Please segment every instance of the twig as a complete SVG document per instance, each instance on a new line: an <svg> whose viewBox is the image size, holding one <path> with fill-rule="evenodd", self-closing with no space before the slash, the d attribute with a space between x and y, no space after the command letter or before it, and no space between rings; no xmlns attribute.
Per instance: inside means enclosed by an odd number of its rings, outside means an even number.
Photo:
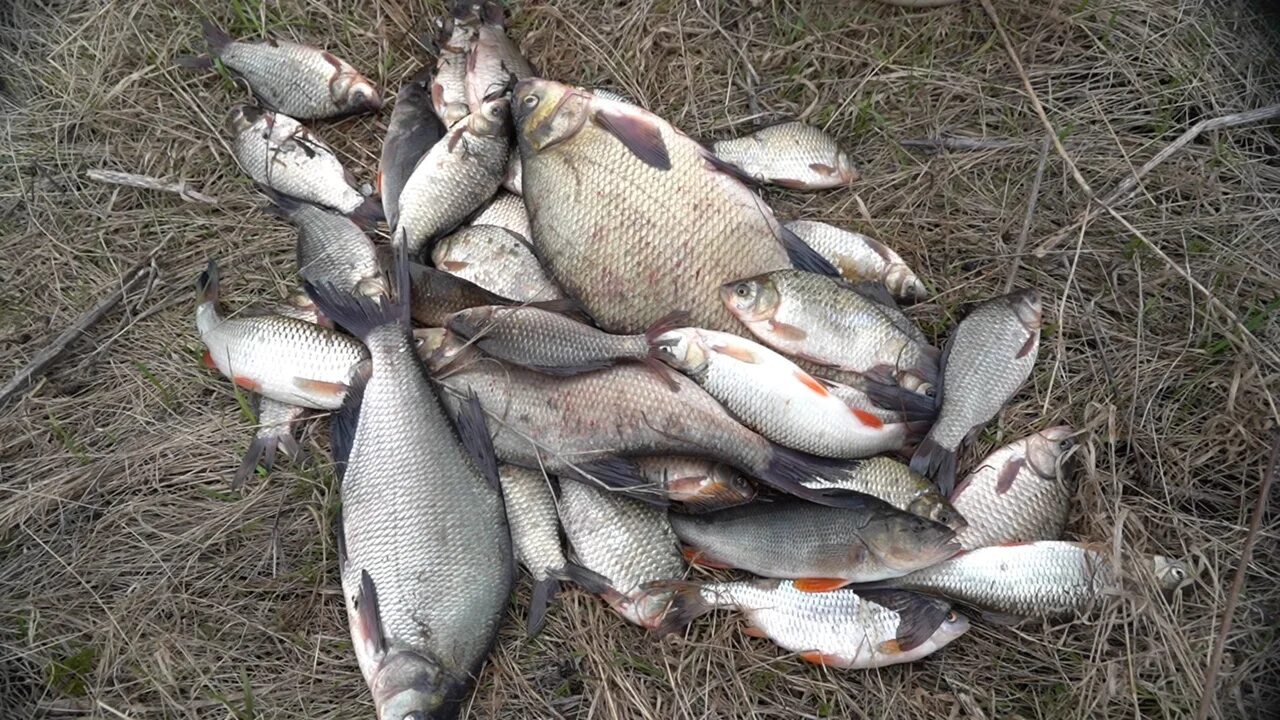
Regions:
<svg viewBox="0 0 1280 720"><path fill-rule="evenodd" d="M79 317L53 341L38 352L27 365L17 372L15 376L0 390L0 407L27 388L51 366L73 341L104 317L110 310L122 300L126 293L150 275L150 257L124 275L115 290Z"/></svg>
<svg viewBox="0 0 1280 720"><path fill-rule="evenodd" d="M936 138L910 139L899 141L900 146L911 148L917 148L927 152L956 151L975 151L1016 148L1026 146L1026 142L1009 139L994 139L943 136Z"/></svg>
<svg viewBox="0 0 1280 720"><path fill-rule="evenodd" d="M1203 133L1271 119L1280 118L1280 104L1242 112L1229 114L1199 121L1140 167L1137 171L1123 180L1097 204L1090 205L1072 225L1063 228L1041 243L1035 251L1036 257L1042 257L1073 233L1080 225L1089 223L1101 213L1105 207L1112 207L1128 199L1137 189L1141 179Z"/></svg>
<svg viewBox="0 0 1280 720"><path fill-rule="evenodd" d="M99 169L90 169L85 173L89 179L98 182L179 194L183 199L214 205L218 203L217 198L201 193L187 186L185 181L170 182L142 175Z"/></svg>
<svg viewBox="0 0 1280 720"><path fill-rule="evenodd" d="M1006 283L1004 291L1007 294L1012 292L1015 278L1021 264L1021 258L1026 246L1037 204L1043 177L1047 162L1047 156L1050 145L1050 139L1047 135L1042 142L1038 164L1028 199L1026 212L1013 257L1013 262Z"/></svg>
<svg viewBox="0 0 1280 720"><path fill-rule="evenodd" d="M1249 528L1223 613L1223 617L1206 672L1196 719L1203 720L1207 718L1214 694L1215 686L1225 648L1226 638L1232 627L1234 614L1244 582L1253 549L1268 502L1270 491L1280 469L1280 428L1273 427L1271 453L1251 518Z"/></svg>

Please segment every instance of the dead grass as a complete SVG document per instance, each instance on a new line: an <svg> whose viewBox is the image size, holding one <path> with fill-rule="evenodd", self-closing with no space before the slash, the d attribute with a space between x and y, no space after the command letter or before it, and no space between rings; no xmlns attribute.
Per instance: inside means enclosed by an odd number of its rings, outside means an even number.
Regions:
<svg viewBox="0 0 1280 720"><path fill-rule="evenodd" d="M347 718L373 715L347 639L329 524L337 500L329 472L283 470L236 498L225 487L251 435L232 388L200 368L189 299L193 277L208 256L221 260L231 305L282 295L292 283L292 231L255 209L260 202L234 167L220 129L224 111L244 94L221 80L171 70L170 59L197 47L197 11L188 4L18 0L0 8L0 376L7 377L134 263L158 246L158 280L92 331L35 391L0 416L0 702L0 717ZM728 615L699 623L690 637L659 642L626 624L595 599L569 591L540 638L530 642L509 622L468 717L736 718L741 717L1183 718L1193 712L1266 457L1266 427L1278 417L1272 395L1279 370L1133 233L1106 215L1041 260L1025 255L1016 282L1040 287L1049 299L1047 335L1035 380L984 439L984 446L1061 421L1084 428L1084 461L1070 535L1192 559L1201 577L1182 598L1140 593L1087 622L1012 630L980 626L946 651L918 664L869 672L823 671L740 634ZM692 134L713 138L749 124L743 58L759 73L758 104L768 114L803 114L839 135L864 163L869 178L852 192L768 195L781 216L832 220L879 236L908 258L939 293L916 313L929 332L942 332L962 304L998 292L1007 278L1043 133L1002 45L977 2L916 14L870 3L641 1L623 4L526 3L513 21L533 60L550 78L620 87ZM1086 182L1103 193L1196 120L1277 102L1277 40L1254 9L1237 2L1103 0L1026 3L995 3L1039 98ZM1151 174L1119 212L1149 242L1207 288L1274 350L1280 349L1280 145L1275 124L1207 134ZM437 10L385 0L234 3L217 17L239 35L262 29L322 43L391 85L415 66L411 37ZM1276 616L1280 611L1280 525L1271 513L1253 558L1216 693L1216 717L1263 717L1280 703ZM1079 217L1087 199L1051 151L1028 247ZM185 180L222 201L217 208L83 179L92 166ZM322 124L319 130L366 179L374 167L385 116ZM932 155L902 150L897 141L942 133L1012 139L1012 149ZM512 609L523 617L524 589Z"/></svg>

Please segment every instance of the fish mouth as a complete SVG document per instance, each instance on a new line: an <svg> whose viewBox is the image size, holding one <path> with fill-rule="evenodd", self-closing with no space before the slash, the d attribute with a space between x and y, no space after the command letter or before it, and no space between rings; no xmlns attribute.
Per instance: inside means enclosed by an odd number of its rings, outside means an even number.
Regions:
<svg viewBox="0 0 1280 720"><path fill-rule="evenodd" d="M1034 289L1027 289L1013 293L1008 296L1010 302L1020 323L1028 330L1034 332L1040 330L1042 323L1042 306L1039 292Z"/></svg>

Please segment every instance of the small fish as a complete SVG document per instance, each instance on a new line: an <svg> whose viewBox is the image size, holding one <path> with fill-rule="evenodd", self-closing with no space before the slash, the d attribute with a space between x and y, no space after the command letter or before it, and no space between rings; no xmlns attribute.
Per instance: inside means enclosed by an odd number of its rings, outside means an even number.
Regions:
<svg viewBox="0 0 1280 720"><path fill-rule="evenodd" d="M294 436L295 429L307 412L306 408L279 402L259 395L257 406L257 432L232 480L231 489L238 492L253 475L260 465L268 473L273 468L277 452L282 449L290 458L301 458L304 452Z"/></svg>
<svg viewBox="0 0 1280 720"><path fill-rule="evenodd" d="M670 593L648 591L643 588L651 583L684 577L685 567L676 538L663 511L636 500L576 482L566 481L561 484L560 518L578 564L607 579L607 586L591 589L603 597L616 611L629 621L646 628L656 628L670 607ZM571 569L570 576L578 574Z"/></svg>
<svg viewBox="0 0 1280 720"><path fill-rule="evenodd" d="M875 383L858 374L845 372L801 361L795 364L824 382L830 392L852 408L873 414L886 424L906 423L912 440L918 440L926 433L937 413L933 398L922 394L904 390L897 386L891 386Z"/></svg>
<svg viewBox="0 0 1280 720"><path fill-rule="evenodd" d="M1030 375L1037 356L1040 334L1042 308L1039 294L1034 290L1024 290L983 302L975 307L953 332L945 347L941 361L941 382L935 386L936 399L940 407L938 418L924 441L920 444L911 460L911 469L934 480L944 494L950 495L955 482L957 452L968 436L994 418Z"/></svg>
<svg viewBox="0 0 1280 720"><path fill-rule="evenodd" d="M980 548L962 553L943 563L880 583L875 587L891 587L918 591L940 596L1002 616L1058 618L1083 614L1106 596L1119 590L1119 576L1114 567L1110 548L1103 545L1060 541L1040 541ZM1176 589L1189 578L1186 565L1156 556L1145 559L1158 584L1164 590Z"/></svg>
<svg viewBox="0 0 1280 720"><path fill-rule="evenodd" d="M753 179L793 189L809 190L832 188L851 184L861 178L861 173L845 151L840 148L835 139L822 130L797 121L792 121L769 126L744 137L714 142L711 149L718 158L734 166Z"/></svg>
<svg viewBox="0 0 1280 720"><path fill-rule="evenodd" d="M944 525L956 531L958 540L963 538L967 520L956 507L937 491L936 487L926 478L911 471L905 464L886 457L876 457L860 461L844 471L827 479L812 479L803 483L810 488L832 488L857 492L877 498L899 509Z"/></svg>
<svg viewBox="0 0 1280 720"><path fill-rule="evenodd" d="M541 372L554 375L570 375L602 369L623 361L646 363L664 377L669 371L656 355L655 339L687 319L682 313L675 313L661 320L644 335L627 336L610 334L561 314L532 306L486 306L461 310L448 319L446 327L461 338L471 340L488 355Z"/></svg>
<svg viewBox="0 0 1280 720"><path fill-rule="evenodd" d="M531 232L528 214L522 199L518 196L504 191L500 191L469 223L476 226L485 225L501 227L521 237L527 244L530 240Z"/></svg>
<svg viewBox="0 0 1280 720"><path fill-rule="evenodd" d="M938 354L936 349L919 341L915 334L901 324L904 319L893 314L896 310L866 296L862 289L838 279L796 270L781 270L728 283L720 288L720 296L726 307L760 340L778 351L816 363L861 374L879 383L922 392L937 382Z"/></svg>
<svg viewBox="0 0 1280 720"><path fill-rule="evenodd" d="M374 221L381 216L381 208L374 199L367 198L355 187L351 176L331 148L291 117L246 105L234 109L229 117L228 126L234 136L232 145L235 158L240 166L254 181L283 195L337 210L367 223Z"/></svg>
<svg viewBox="0 0 1280 720"><path fill-rule="evenodd" d="M473 18L464 15L460 18L446 18L438 27L436 43L439 47L435 73L431 88L432 105L435 112L446 128L451 128L470 113L467 102L466 77L467 57L477 37L478 27Z"/></svg>
<svg viewBox="0 0 1280 720"><path fill-rule="evenodd" d="M669 501L678 504L681 511L689 513L705 513L747 503L756 497L756 489L744 476L731 466L695 457L664 456L635 458L635 463L643 476L649 483L664 490Z"/></svg>
<svg viewBox="0 0 1280 720"><path fill-rule="evenodd" d="M384 208L388 225L394 229L398 220L398 198L417 163L445 135L445 128L433 111L431 96L431 69L423 69L406 81L397 93L382 148L376 185Z"/></svg>
<svg viewBox="0 0 1280 720"><path fill-rule="evenodd" d="M475 40L466 57L465 87L467 103L473 110L481 104L486 96L509 86L514 81L534 77L536 73L528 61L520 52L518 47L506 34L502 6L495 2L484 2L480 14L482 21L477 28Z"/></svg>
<svg viewBox="0 0 1280 720"><path fill-rule="evenodd" d="M520 301L502 297L462 278L432 267L410 263L410 276L412 287L411 315L415 322L433 328L443 327L453 314L466 309L484 306L507 306L522 305ZM529 307L547 307L558 308L566 302L558 299L549 303L534 303Z"/></svg>
<svg viewBox="0 0 1280 720"><path fill-rule="evenodd" d="M475 225L462 228L438 241L432 249L431 258L434 265L444 271L470 281L496 294L523 302L549 301L565 298L564 294L545 271L530 246L517 235L506 229L489 225Z"/></svg>
<svg viewBox="0 0 1280 720"><path fill-rule="evenodd" d="M348 217L290 197L277 195L275 199L276 207L299 230L296 253L298 272L303 279L315 283L329 283L343 291L372 295L381 294L386 290L375 246L362 229Z"/></svg>
<svg viewBox="0 0 1280 720"><path fill-rule="evenodd" d="M218 311L218 267L211 260L197 282L196 326L206 347L205 364L218 370L241 388L282 403L314 409L336 409L341 405L350 385L357 380L360 364L369 358L366 348L353 338L305 321L274 315L224 318Z"/></svg>
<svg viewBox="0 0 1280 720"><path fill-rule="evenodd" d="M556 501L550 481L542 472L509 465L500 465L498 471L516 559L528 570L535 582L527 622L527 632L530 637L537 635L545 624L547 610L558 591L561 580L575 578L581 583L585 577L594 580L593 586L602 589L608 584L608 580L580 567L571 568L561 547L560 524Z"/></svg>
<svg viewBox="0 0 1280 720"><path fill-rule="evenodd" d="M943 561L962 550L951 528L900 510L870 496L849 494L855 499L839 509L795 499L780 498L770 502L759 502L700 515L670 515L670 524L681 541L692 549L688 557L697 564L741 569L760 576L798 580L795 587L819 593L852 583L867 582L896 577Z"/></svg>
<svg viewBox="0 0 1280 720"><path fill-rule="evenodd" d="M888 247L876 240L860 233L844 230L822 222L799 220L783 224L838 268L843 277L852 282L867 280L883 283L894 296L905 301L917 301L925 299L928 293L926 287L901 257Z"/></svg>
<svg viewBox="0 0 1280 720"><path fill-rule="evenodd" d="M287 41L273 39L262 42L238 42L210 22L204 21L202 27L211 55L245 80L260 103L277 112L300 119L318 119L379 110L382 98L376 85L345 61L324 50ZM179 64L197 68L213 67L211 58L179 59Z"/></svg>
<svg viewBox="0 0 1280 720"><path fill-rule="evenodd" d="M481 108L450 128L445 138L435 144L414 169L399 196L399 218L391 237L397 243L406 243L411 255L416 256L427 242L455 228L491 197L499 187L508 156L510 119L507 99L499 98L485 103Z"/></svg>
<svg viewBox="0 0 1280 720"><path fill-rule="evenodd" d="M654 585L653 592L675 593L671 609L658 630L665 633L679 630L700 615L715 609L734 609L744 614L748 624L743 632L751 637L766 637L808 662L825 666L856 669L875 668L915 661L938 651L969 630L969 621L944 601L917 594L897 591L856 591L849 588L816 594L798 589L793 582L775 579L757 579L746 581L718 583L671 583Z"/></svg>
<svg viewBox="0 0 1280 720"><path fill-rule="evenodd" d="M1071 451L1074 446L1071 426L1058 426L1028 436L998 449L988 456L956 488L951 497L952 504L970 521L969 526L957 535L966 550L1001 544L1059 539L1066 524L1074 484L1071 480Z"/></svg>
<svg viewBox="0 0 1280 720"><path fill-rule="evenodd" d="M739 421L774 442L787 447L823 457L844 458L865 457L902 448L909 432L905 424L887 425L874 414L852 407L831 393L825 385L776 352L738 335L694 328L681 328L658 334L651 341L656 356L687 375L723 404Z"/></svg>

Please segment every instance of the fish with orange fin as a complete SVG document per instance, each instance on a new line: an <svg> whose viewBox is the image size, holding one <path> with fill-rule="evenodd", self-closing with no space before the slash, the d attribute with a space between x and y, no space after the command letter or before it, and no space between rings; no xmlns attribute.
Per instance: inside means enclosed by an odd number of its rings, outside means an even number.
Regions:
<svg viewBox="0 0 1280 720"><path fill-rule="evenodd" d="M696 516L670 515L670 523L677 536L703 559L721 566L741 569L765 577L794 579L799 589L821 592L857 582L868 582L895 577L936 564L962 550L951 529L927 519L897 509L873 497L849 493L851 500L839 509L786 498L740 506Z"/></svg>
<svg viewBox="0 0 1280 720"><path fill-rule="evenodd" d="M731 466L696 457L682 456L636 458L635 463L646 480L653 486L665 490L667 499L685 513L705 513L747 503L753 500L757 494L756 488L745 476Z"/></svg>
<svg viewBox="0 0 1280 720"><path fill-rule="evenodd" d="M742 137L718 141L712 144L712 150L718 158L736 167L746 175L758 181L801 190L828 189L852 184L861 177L860 171L849 156L827 132L798 121L789 121L768 126Z"/></svg>
<svg viewBox="0 0 1280 720"><path fill-rule="evenodd" d="M823 457L842 458L865 457L902 448L911 432L906 423L887 424L876 414L851 406L829 391L828 387L777 352L738 335L695 328L679 328L653 336L652 343L656 356L687 375L723 404L740 422L780 445Z"/></svg>
<svg viewBox="0 0 1280 720"><path fill-rule="evenodd" d="M757 579L748 581L703 583L681 582L654 583L648 591L670 597L668 611L658 629L663 634L681 630L695 618L716 609L736 610L746 617L745 635L769 639L810 663L839 668L862 669L912 662L934 653L968 631L970 623L944 600L902 591L859 591L843 589L819 593L804 591L793 582L777 579Z"/></svg>
<svg viewBox="0 0 1280 720"><path fill-rule="evenodd" d="M241 388L286 404L313 409L335 409L341 406L349 388L361 373L361 364L370 357L365 346L353 338L303 320L275 315L224 317L218 310L218 267L212 260L197 281L196 325L206 349L206 364L211 364Z"/></svg>

